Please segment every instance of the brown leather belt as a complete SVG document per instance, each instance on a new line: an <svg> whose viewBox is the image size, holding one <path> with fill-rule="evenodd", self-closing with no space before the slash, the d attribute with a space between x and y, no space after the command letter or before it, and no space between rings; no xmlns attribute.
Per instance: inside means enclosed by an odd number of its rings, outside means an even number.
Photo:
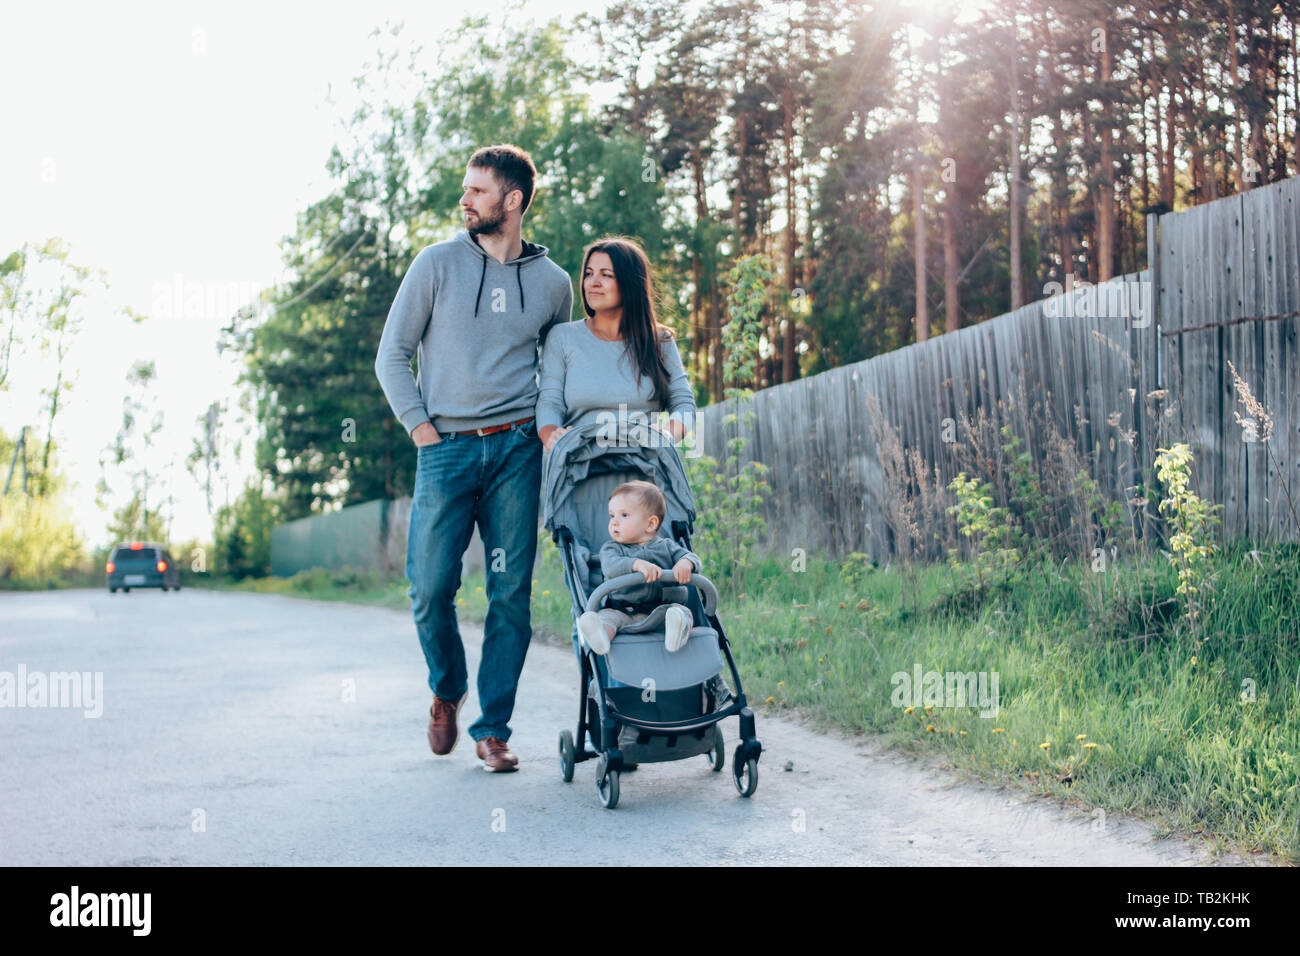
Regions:
<svg viewBox="0 0 1300 956"><path fill-rule="evenodd" d="M484 428L453 432L453 434L464 435L477 435L481 436L508 429L515 426L520 425L533 420L533 415L515 422L505 423L495 426Z"/></svg>

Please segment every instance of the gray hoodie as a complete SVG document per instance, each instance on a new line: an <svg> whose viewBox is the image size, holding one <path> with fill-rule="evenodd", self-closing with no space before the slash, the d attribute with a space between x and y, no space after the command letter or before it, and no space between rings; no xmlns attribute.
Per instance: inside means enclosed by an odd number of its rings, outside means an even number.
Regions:
<svg viewBox="0 0 1300 956"><path fill-rule="evenodd" d="M570 320L573 294L569 276L548 257L546 247L524 241L520 257L503 264L490 256L463 229L454 238L425 247L416 255L397 292L383 330L375 363L376 375L396 417L409 432L429 420L440 433L488 427L532 416L538 396L537 375L539 349L552 326ZM409 363L418 350L418 372L413 377Z"/></svg>

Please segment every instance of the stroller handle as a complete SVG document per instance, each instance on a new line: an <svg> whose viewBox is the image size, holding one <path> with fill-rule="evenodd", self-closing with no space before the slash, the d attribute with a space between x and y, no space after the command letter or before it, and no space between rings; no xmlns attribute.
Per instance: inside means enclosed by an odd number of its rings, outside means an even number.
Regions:
<svg viewBox="0 0 1300 956"><path fill-rule="evenodd" d="M671 586L684 586L671 577L671 569L662 569L668 578L648 583L641 572L634 572L616 577L602 583L589 597L586 606L587 611L594 612L599 609L600 603L605 596L627 587L647 583L664 587ZM688 583L697 587L702 595L706 615L711 616L715 613L718 601L718 595L715 587L711 581L702 575L692 573Z"/></svg>

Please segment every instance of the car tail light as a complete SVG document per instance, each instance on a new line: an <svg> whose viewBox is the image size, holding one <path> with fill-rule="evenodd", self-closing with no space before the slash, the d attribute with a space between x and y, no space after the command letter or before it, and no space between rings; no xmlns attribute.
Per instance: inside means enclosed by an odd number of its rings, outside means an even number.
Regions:
<svg viewBox="0 0 1300 956"><path fill-rule="evenodd" d="M167 568L167 564L165 560L159 560L157 563L157 569L160 573L165 572Z"/></svg>
<svg viewBox="0 0 1300 956"><path fill-rule="evenodd" d="M142 550L142 542L133 542L130 546L132 550Z"/></svg>
<svg viewBox="0 0 1300 956"><path fill-rule="evenodd" d="M111 560L106 563L106 573L110 574L114 572L115 566Z"/></svg>

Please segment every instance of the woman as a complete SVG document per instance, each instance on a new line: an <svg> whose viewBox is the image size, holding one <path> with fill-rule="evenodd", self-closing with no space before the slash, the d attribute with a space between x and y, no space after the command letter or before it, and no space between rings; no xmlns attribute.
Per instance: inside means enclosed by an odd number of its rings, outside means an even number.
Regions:
<svg viewBox="0 0 1300 956"><path fill-rule="evenodd" d="M648 418L665 409L671 413L664 429L679 442L694 419L695 399L671 330L657 321L654 308L651 268L643 249L634 241L623 237L608 237L591 244L584 253L580 290L586 320L555 326L547 336L542 355L536 418L539 436L547 453L568 428L601 420L601 414L642 412Z"/></svg>

